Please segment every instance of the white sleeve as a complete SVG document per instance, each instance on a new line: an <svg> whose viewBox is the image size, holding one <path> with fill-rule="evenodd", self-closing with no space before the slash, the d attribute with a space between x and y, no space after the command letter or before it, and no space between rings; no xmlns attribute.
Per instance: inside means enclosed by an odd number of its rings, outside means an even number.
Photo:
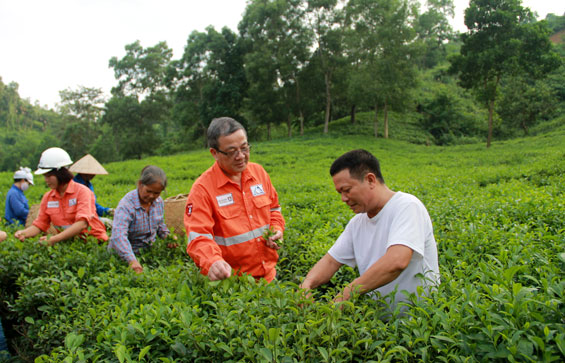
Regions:
<svg viewBox="0 0 565 363"><path fill-rule="evenodd" d="M389 236L387 243L387 248L393 245L405 245L422 256L424 255L426 232L426 219L424 218L425 212L417 202L409 202L397 211L396 215L392 221Z"/></svg>
<svg viewBox="0 0 565 363"><path fill-rule="evenodd" d="M349 222L344 230L333 245L328 252L334 259L340 263L347 265L353 268L357 266L354 251L352 231L353 229L351 226L353 218Z"/></svg>

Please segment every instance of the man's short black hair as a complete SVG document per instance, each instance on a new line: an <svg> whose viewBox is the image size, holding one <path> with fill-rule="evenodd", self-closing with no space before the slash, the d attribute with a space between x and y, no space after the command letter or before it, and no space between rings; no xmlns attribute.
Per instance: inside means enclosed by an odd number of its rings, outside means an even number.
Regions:
<svg viewBox="0 0 565 363"><path fill-rule="evenodd" d="M373 173L380 182L384 184L384 179L381 173L379 162L376 157L369 152L363 149L356 149L348 152L342 155L333 162L330 168L330 174L332 177L343 170L347 169L352 177L361 181L362 181L367 173Z"/></svg>

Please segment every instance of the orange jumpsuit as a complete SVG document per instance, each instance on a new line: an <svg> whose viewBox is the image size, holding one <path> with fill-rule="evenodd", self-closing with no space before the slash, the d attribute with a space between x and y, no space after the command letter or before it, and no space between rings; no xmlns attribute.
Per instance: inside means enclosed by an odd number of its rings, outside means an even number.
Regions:
<svg viewBox="0 0 565 363"><path fill-rule="evenodd" d="M275 267L279 257L275 250L266 246L262 233L269 228L283 232L285 223L278 200L278 195L263 167L249 162L241 177L241 187L226 176L216 162L196 180L187 199L184 222L188 237L187 252L201 270L202 275L207 275L212 264L221 259L225 260L237 274L245 273L257 278L264 278L268 281L272 281L276 275Z"/></svg>
<svg viewBox="0 0 565 363"><path fill-rule="evenodd" d="M71 180L69 183L65 192L62 197L56 190L51 190L44 195L41 202L38 217L34 220L33 224L41 230L46 232L51 222L58 231L66 229L79 220L84 220L88 223L88 227L81 231L81 234L94 236L99 240L107 241L108 237L106 233L106 228L97 215L95 205L95 197L92 191L85 186Z"/></svg>

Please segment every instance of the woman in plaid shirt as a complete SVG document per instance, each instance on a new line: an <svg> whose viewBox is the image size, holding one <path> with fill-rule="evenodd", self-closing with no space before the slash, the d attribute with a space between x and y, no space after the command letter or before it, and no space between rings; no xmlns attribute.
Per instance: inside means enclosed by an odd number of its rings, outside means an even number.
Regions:
<svg viewBox="0 0 565 363"><path fill-rule="evenodd" d="M142 273L143 269L135 256L144 249L151 247L157 235L161 238L166 238L170 232L164 222L164 203L160 195L165 188L167 183L166 175L162 169L156 166L149 165L142 170L140 178L137 183L137 189L128 192L121 200L115 210L111 237L108 249L114 249L125 260L136 273ZM177 247L170 244L169 247Z"/></svg>

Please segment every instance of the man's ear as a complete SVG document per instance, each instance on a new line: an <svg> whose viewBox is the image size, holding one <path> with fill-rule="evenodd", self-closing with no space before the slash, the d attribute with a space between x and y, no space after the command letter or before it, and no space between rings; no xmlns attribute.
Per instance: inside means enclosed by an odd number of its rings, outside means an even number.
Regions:
<svg viewBox="0 0 565 363"><path fill-rule="evenodd" d="M217 159L218 153L216 149L212 148L209 149L211 154L214 158L216 161Z"/></svg>
<svg viewBox="0 0 565 363"><path fill-rule="evenodd" d="M377 184L378 182L378 181L374 173L373 173L370 172L365 175L365 180L370 184L368 185L373 186Z"/></svg>

